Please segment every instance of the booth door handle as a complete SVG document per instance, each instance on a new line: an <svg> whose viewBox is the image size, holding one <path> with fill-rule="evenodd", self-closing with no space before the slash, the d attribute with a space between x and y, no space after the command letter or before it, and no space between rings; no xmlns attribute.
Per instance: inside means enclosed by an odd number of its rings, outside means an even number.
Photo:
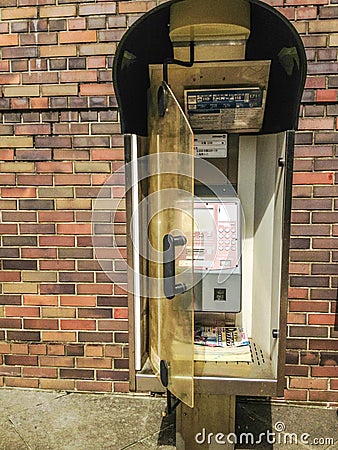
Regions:
<svg viewBox="0 0 338 450"><path fill-rule="evenodd" d="M175 247L185 245L187 241L184 236L174 236L170 234L166 234L163 238L163 267L164 289L164 293L167 299L173 299L175 295L180 294L186 291L188 289L184 283L175 283Z"/></svg>

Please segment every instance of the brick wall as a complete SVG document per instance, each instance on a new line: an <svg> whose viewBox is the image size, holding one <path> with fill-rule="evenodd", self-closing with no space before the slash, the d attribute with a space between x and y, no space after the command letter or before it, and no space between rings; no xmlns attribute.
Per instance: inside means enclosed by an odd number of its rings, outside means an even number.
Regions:
<svg viewBox="0 0 338 450"><path fill-rule="evenodd" d="M337 104L338 70L337 54L338 38L338 4L336 0L278 0L269 2L292 21L302 38L306 48L308 63L308 75L302 105L298 131L296 135L295 160L294 167L291 242L287 356L287 389L285 393L285 399L318 402L338 402L338 318L336 312L337 305L338 257L338 230L336 224L338 220L338 204L336 198L338 193L337 158L338 154L336 146L338 142L337 121L338 108Z"/></svg>
<svg viewBox="0 0 338 450"><path fill-rule="evenodd" d="M128 26L142 13L164 1L58 0L1 0L0 41L1 52L0 67L1 94L0 99L1 268L0 319L0 385L89 391L128 391L127 302L124 293L107 278L94 258L91 240L91 212L94 200L107 177L123 163L123 153L116 102L112 86L112 62L117 43ZM307 50L309 67L298 132L296 136L292 239L288 327L287 380L286 399L338 403L338 321L335 311L337 300L338 221L336 144L338 144L337 113L338 64L337 59L338 31L338 4L333 0L269 0L272 4L292 21L301 35ZM123 211L118 214L121 250L125 252L125 215Z"/></svg>
<svg viewBox="0 0 338 450"><path fill-rule="evenodd" d="M94 200L107 177L123 163L123 145L112 82L112 62L117 43L130 23L155 2L135 2L56 0L1 0L0 43L1 50L0 69L0 135L1 231L0 358L0 385L89 391L128 391L127 298L101 270L93 255L91 215ZM121 247L125 245L125 214L122 210L118 215Z"/></svg>

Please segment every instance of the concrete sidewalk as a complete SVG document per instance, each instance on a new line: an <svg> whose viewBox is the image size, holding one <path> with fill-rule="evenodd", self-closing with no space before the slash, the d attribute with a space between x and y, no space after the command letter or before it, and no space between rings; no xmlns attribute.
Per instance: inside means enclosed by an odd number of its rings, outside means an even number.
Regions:
<svg viewBox="0 0 338 450"><path fill-rule="evenodd" d="M10 389L0 389L0 450L7 450L116 450L175 449L175 435L174 416L163 419L162 414L166 404L165 399L131 394L119 395L45 392L36 390ZM238 398L237 402L236 433L252 432L256 435L267 430L275 431L278 426L281 432L295 433L299 435L306 433L310 435L307 443L289 444L291 443L260 443L253 446L239 442L236 448L282 449L311 448L330 450L338 448L337 410L317 407L302 407ZM334 438L334 443L327 441L319 445L313 445L314 438Z"/></svg>
<svg viewBox="0 0 338 450"><path fill-rule="evenodd" d="M63 393L16 389L0 389L0 450L7 450L80 450L126 449L130 450L161 449L175 449L174 417L162 421L162 412L165 408L166 403L164 399L145 396Z"/></svg>

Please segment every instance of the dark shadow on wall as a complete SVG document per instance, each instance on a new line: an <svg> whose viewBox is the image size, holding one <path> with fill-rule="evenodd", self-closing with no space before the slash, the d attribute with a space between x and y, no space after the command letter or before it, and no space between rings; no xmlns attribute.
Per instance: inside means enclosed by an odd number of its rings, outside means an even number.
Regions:
<svg viewBox="0 0 338 450"><path fill-rule="evenodd" d="M266 431L274 432L275 431L272 425L271 403L269 399L259 399L243 397L236 397L236 417L235 426L237 443L235 446L236 449L250 449L271 450L273 449L273 444Z"/></svg>

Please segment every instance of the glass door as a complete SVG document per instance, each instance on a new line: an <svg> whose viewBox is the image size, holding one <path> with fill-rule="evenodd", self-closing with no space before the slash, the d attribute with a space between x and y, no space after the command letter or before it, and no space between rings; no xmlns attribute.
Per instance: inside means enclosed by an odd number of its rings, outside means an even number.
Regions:
<svg viewBox="0 0 338 450"><path fill-rule="evenodd" d="M150 89L148 114L149 126L148 191L147 203L148 209L147 229L149 246L148 262L149 310L149 334L150 360L154 370L168 390L188 406L193 407L194 392L193 387L194 354L193 353L193 270L191 257L193 240L193 173L194 169L193 150L193 133L185 115L169 86L164 82L159 83L153 82Z"/></svg>

